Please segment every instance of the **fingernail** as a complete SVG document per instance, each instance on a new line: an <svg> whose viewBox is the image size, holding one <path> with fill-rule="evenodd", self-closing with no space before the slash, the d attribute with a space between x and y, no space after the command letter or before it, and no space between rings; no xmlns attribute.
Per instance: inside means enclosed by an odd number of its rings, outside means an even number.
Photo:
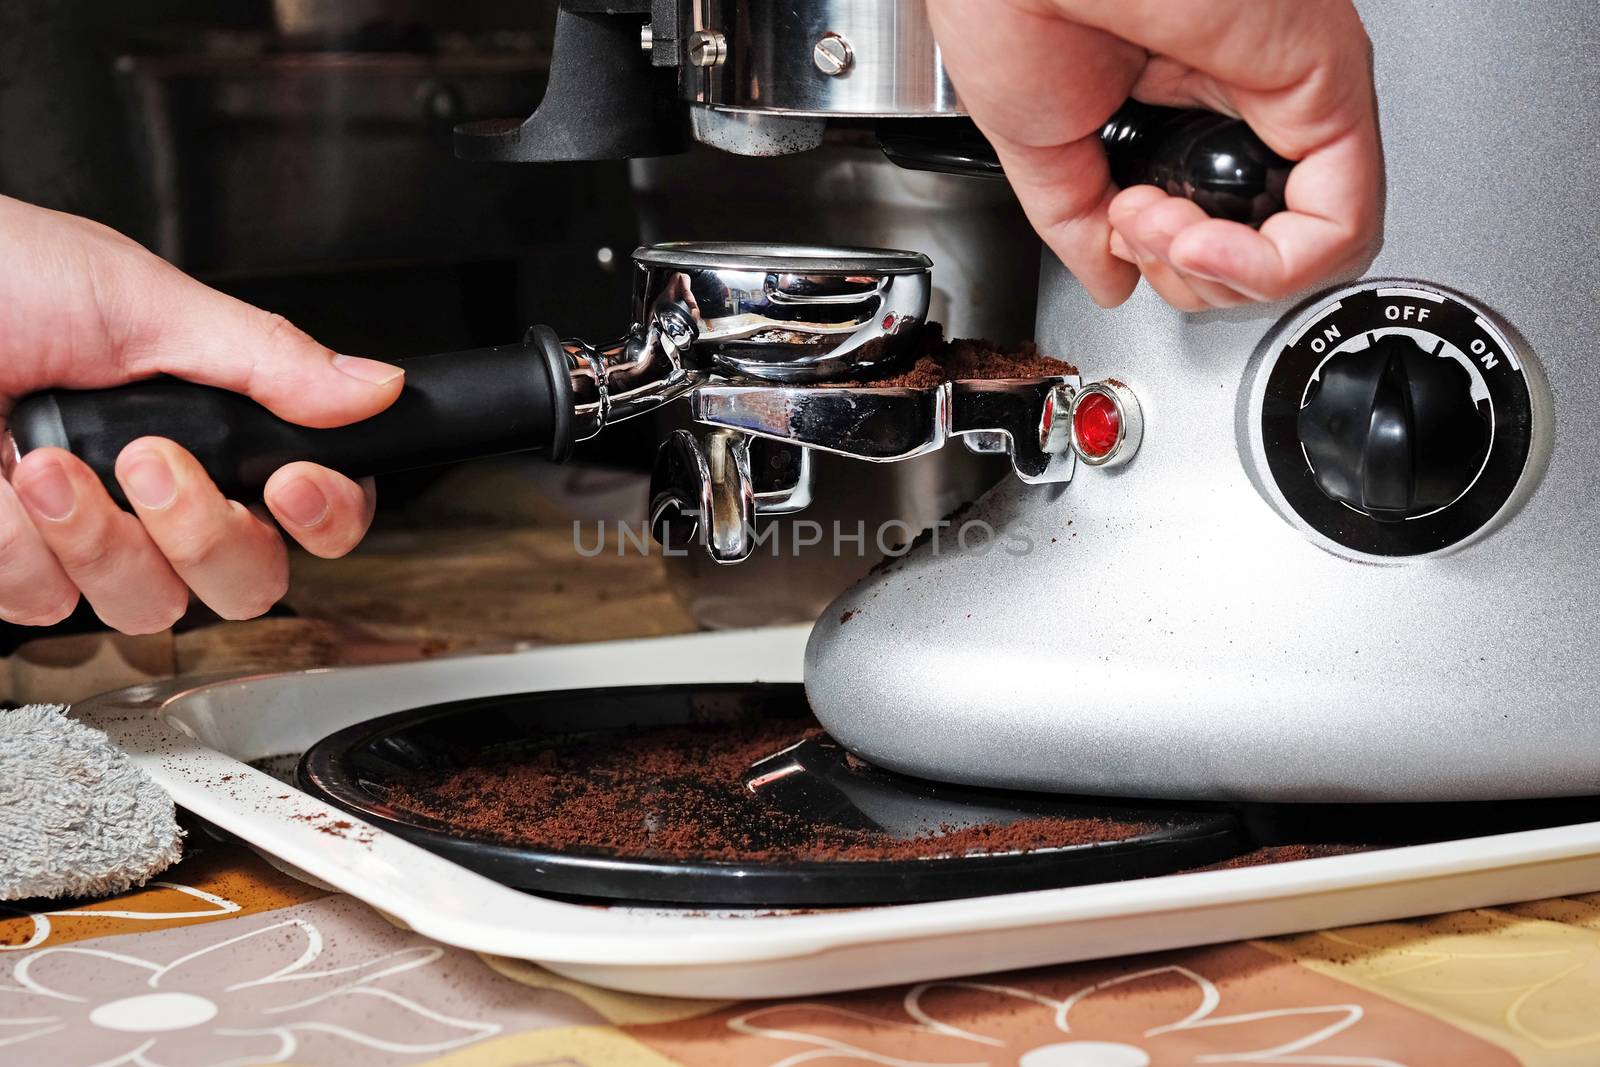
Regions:
<svg viewBox="0 0 1600 1067"><path fill-rule="evenodd" d="M1155 258L1147 246L1133 238L1124 236L1124 241L1128 250L1137 262L1146 262Z"/></svg>
<svg viewBox="0 0 1600 1067"><path fill-rule="evenodd" d="M332 361L332 365L341 372L364 383L375 385L385 385L403 376L405 370L394 365L361 357L339 354Z"/></svg>
<svg viewBox="0 0 1600 1067"><path fill-rule="evenodd" d="M1253 301L1260 302L1266 302L1266 297L1251 291L1236 280L1212 273L1191 268L1180 268L1184 274L1230 288Z"/></svg>
<svg viewBox="0 0 1600 1067"><path fill-rule="evenodd" d="M1122 234L1114 231L1111 236L1109 243L1109 251L1115 258L1131 263L1136 262L1136 257Z"/></svg>
<svg viewBox="0 0 1600 1067"><path fill-rule="evenodd" d="M151 450L138 452L127 462L119 473L119 481L132 500L142 507L154 510L165 508L173 502L178 491L174 475L163 457L157 452Z"/></svg>
<svg viewBox="0 0 1600 1067"><path fill-rule="evenodd" d="M14 487L33 511L46 519L58 522L69 518L75 509L75 490L63 467L55 459L47 459L26 471Z"/></svg>
<svg viewBox="0 0 1600 1067"><path fill-rule="evenodd" d="M327 498L316 484L308 479L294 479L275 492L272 501L275 510L292 523L306 527L315 526L326 516L329 507Z"/></svg>

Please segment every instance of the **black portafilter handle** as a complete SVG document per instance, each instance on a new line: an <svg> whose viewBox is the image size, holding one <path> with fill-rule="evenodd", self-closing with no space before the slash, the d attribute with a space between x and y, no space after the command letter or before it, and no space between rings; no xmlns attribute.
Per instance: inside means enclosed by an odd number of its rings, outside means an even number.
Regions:
<svg viewBox="0 0 1600 1067"><path fill-rule="evenodd" d="M538 450L559 461L566 458L572 447L574 406L569 362L553 330L535 326L523 344L428 355L397 361L407 372L401 394L389 408L365 420L338 428L314 429L287 422L241 394L166 377L108 389L47 391L24 398L5 420L19 456L41 447L59 447L74 453L92 468L119 504L127 504L113 472L116 459L126 445L143 436L169 437L192 453L227 497L246 502L258 500L270 474L287 463L306 459L357 478L499 454Z"/></svg>
<svg viewBox="0 0 1600 1067"><path fill-rule="evenodd" d="M1272 215L1285 209L1285 190L1293 163L1271 150L1243 121L1209 111L1164 108L1129 100L1107 123L1100 133L1110 161L1113 180L1122 188L1143 184L1157 185L1169 194L1193 200L1210 216L1259 226Z"/></svg>

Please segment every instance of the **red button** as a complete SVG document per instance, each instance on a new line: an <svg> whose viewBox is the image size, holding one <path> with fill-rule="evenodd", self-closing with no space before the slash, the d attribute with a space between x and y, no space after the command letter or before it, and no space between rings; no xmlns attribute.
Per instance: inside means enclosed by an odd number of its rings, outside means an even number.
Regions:
<svg viewBox="0 0 1600 1067"><path fill-rule="evenodd" d="M1083 396L1073 410L1073 429L1079 451L1088 458L1099 459L1108 455L1117 447L1122 427L1121 412L1116 401L1105 393L1091 392Z"/></svg>

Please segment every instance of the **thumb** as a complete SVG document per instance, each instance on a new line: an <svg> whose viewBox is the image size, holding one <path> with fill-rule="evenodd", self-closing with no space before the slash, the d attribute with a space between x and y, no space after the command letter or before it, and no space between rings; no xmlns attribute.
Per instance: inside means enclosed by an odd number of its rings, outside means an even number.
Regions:
<svg viewBox="0 0 1600 1067"><path fill-rule="evenodd" d="M402 391L404 371L397 365L331 351L281 317L220 293L152 256L154 280L146 274L134 299L117 300L116 291L127 279L103 279L99 286L111 301L129 309L119 362L131 378L165 374L246 394L283 419L314 428L339 426L369 417L390 406Z"/></svg>

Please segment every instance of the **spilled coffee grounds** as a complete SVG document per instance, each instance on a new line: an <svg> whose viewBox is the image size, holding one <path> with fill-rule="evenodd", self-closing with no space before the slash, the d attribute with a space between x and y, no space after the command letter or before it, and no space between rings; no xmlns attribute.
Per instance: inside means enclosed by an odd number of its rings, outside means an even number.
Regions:
<svg viewBox="0 0 1600 1067"><path fill-rule="evenodd" d="M599 733L552 744L517 757L412 777L389 790L387 803L440 823L458 836L563 852L586 852L665 859L780 862L900 860L975 853L1020 852L1118 840L1156 829L1155 824L1092 818L1033 818L1011 823L938 828L922 836L901 839L880 831L822 824L770 804L744 787L744 777L751 764L819 732L817 727L781 720L724 722Z"/></svg>

